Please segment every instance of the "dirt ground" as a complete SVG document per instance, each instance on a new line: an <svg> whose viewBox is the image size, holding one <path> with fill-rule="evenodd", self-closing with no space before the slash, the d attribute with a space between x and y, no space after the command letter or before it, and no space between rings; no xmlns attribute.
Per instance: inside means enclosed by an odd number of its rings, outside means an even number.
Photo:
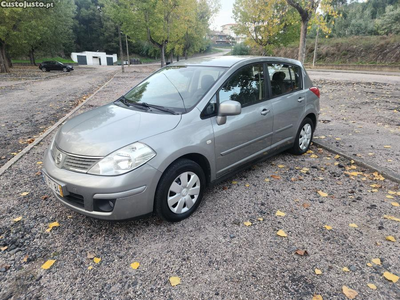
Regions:
<svg viewBox="0 0 400 300"><path fill-rule="evenodd" d="M0 237L0 299L310 299L319 294L325 299L347 299L343 292L344 285L358 292L357 299L400 299L400 280L396 284L382 276L386 272L400 276L399 239L400 207L392 203L400 203L400 190L398 185L327 151L313 146L310 152L302 156L293 156L286 153L253 166L230 179L207 190L202 204L194 215L181 223L170 224L153 217L140 220L114 223L96 220L74 213L58 203L45 186L39 172L43 153L50 143L53 133L44 140L1 176ZM146 76L152 70L131 68L129 73L117 75L111 82L84 105L77 113L105 104ZM337 95L339 87L335 83L325 82L322 89L326 96L322 106L325 111L330 110L326 102L330 95ZM169 281L172 276L180 278L182 284L172 287ZM46 271L40 267L48 260L55 260L54 265ZM321 122L317 136L322 135L329 123ZM60 225L47 232L49 224L57 221ZM140 262L139 268L135 270L129 265L134 262ZM282 231L288 236L282 237L276 233ZM373 290L366 284L374 284L377 289ZM396 242L386 240L391 235ZM94 257L102 259L97 264ZM279 210L284 216L276 215Z"/></svg>
<svg viewBox="0 0 400 300"><path fill-rule="evenodd" d="M400 76L391 76L374 74L319 72L311 71L310 74L315 84L321 87L321 112L319 125L315 134L315 140L372 165L385 168L400 178Z"/></svg>
<svg viewBox="0 0 400 300"><path fill-rule="evenodd" d="M46 72L42 72L37 68L27 67L14 69L12 73L0 76L0 166L4 165L5 163L35 139L43 132L67 113L81 101L87 97L111 78L118 69L117 67L106 67L98 68L77 66L74 71L66 73L58 71Z"/></svg>

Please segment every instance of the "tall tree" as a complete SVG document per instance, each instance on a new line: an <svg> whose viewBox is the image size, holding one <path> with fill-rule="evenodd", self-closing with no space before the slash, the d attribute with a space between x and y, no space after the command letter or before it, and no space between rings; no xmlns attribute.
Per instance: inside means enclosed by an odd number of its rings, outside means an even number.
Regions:
<svg viewBox="0 0 400 300"><path fill-rule="evenodd" d="M298 60L304 63L306 48L306 41L308 26L308 24L311 18L316 11L321 1L322 0L286 0L289 5L295 8L298 12L300 16L301 20L300 40L299 47Z"/></svg>
<svg viewBox="0 0 400 300"><path fill-rule="evenodd" d="M15 40L15 29L16 31L22 18L21 17L23 13L23 9L17 8L2 8L0 11L0 73L7 73L10 71L11 63L9 60L9 56L7 52L9 47L11 47L13 40Z"/></svg>
<svg viewBox="0 0 400 300"><path fill-rule="evenodd" d="M236 0L234 4L233 14L237 24L235 31L237 34L246 35L247 37L246 43L253 47L261 48L263 54L271 52L272 48L278 45L284 45L291 41L292 38L297 35L298 24L295 19L294 10L289 8L284 0L271 0L267 1L261 0Z"/></svg>

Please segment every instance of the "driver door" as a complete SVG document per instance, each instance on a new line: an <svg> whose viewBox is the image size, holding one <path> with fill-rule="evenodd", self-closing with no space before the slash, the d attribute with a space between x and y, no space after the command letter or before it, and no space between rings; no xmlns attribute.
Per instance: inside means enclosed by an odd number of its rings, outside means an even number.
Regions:
<svg viewBox="0 0 400 300"><path fill-rule="evenodd" d="M227 117L226 123L222 125L218 125L215 117L212 122L214 131L217 177L222 176L238 166L262 154L267 154L267 149L271 144L273 131L273 118L272 105L267 101L266 88L264 77L265 72L263 63L258 63L245 66L235 72L221 88L217 93L217 97L220 103L228 100L232 100L240 102L242 106L241 114Z"/></svg>

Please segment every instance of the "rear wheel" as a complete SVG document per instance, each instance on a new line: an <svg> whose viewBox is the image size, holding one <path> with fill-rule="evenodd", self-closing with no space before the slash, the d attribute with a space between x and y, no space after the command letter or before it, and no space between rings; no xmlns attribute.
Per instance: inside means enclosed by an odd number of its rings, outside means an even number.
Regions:
<svg viewBox="0 0 400 300"><path fill-rule="evenodd" d="M68 70L65 66L63 69L63 72L67 72Z"/></svg>
<svg viewBox="0 0 400 300"><path fill-rule="evenodd" d="M186 159L180 159L174 163L166 170L161 178L156 192L155 201L155 209L157 214L163 219L172 222L178 222L190 216L198 207L202 199L205 186L205 176L201 167L194 161Z"/></svg>
<svg viewBox="0 0 400 300"><path fill-rule="evenodd" d="M294 142L293 147L290 151L290 152L294 154L299 155L303 154L308 151L310 145L313 137L314 128L314 124L310 118L305 118L301 124L298 131Z"/></svg>
<svg viewBox="0 0 400 300"><path fill-rule="evenodd" d="M48 71L47 70L44 66L41 70L44 72Z"/></svg>

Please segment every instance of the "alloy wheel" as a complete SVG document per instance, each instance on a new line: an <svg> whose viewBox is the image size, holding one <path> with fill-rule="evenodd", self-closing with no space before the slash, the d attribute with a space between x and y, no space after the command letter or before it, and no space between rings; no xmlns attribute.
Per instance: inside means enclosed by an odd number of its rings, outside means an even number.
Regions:
<svg viewBox="0 0 400 300"><path fill-rule="evenodd" d="M312 128L310 124L306 122L300 132L299 139L299 145L300 149L304 151L305 150L307 149L310 143L312 134Z"/></svg>

